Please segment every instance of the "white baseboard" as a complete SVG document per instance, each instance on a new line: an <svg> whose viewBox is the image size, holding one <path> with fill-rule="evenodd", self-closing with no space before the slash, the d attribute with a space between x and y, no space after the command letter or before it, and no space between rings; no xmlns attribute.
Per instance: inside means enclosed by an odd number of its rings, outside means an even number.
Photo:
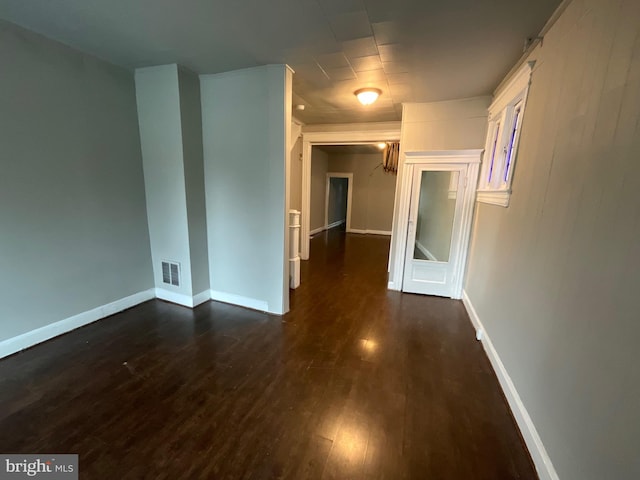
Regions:
<svg viewBox="0 0 640 480"><path fill-rule="evenodd" d="M389 281L388 284L388 289L390 290L399 291L399 288L396 287L395 282L391 281Z"/></svg>
<svg viewBox="0 0 640 480"><path fill-rule="evenodd" d="M180 305L191 308L192 306L192 297L187 295L169 291L161 288L155 288L155 297L161 300L163 300Z"/></svg>
<svg viewBox="0 0 640 480"><path fill-rule="evenodd" d="M211 299L209 290L206 290L192 297L188 295L173 292L160 288L155 288L155 297L159 299L190 308L193 308Z"/></svg>
<svg viewBox="0 0 640 480"><path fill-rule="evenodd" d="M426 247L416 240L415 245L416 243L416 246L429 260L434 261L438 261L437 259Z"/></svg>
<svg viewBox="0 0 640 480"><path fill-rule="evenodd" d="M326 226L325 229L327 230L338 227L339 226L347 222L345 221L347 220L341 220L334 222Z"/></svg>
<svg viewBox="0 0 640 480"><path fill-rule="evenodd" d="M192 303L193 307L195 307L204 303L210 300L211 300L211 294L210 290L206 290L192 297Z"/></svg>
<svg viewBox="0 0 640 480"><path fill-rule="evenodd" d="M348 233L364 234L383 235L387 236L391 236L392 232L390 231L379 230L363 229L353 229L353 228L348 230Z"/></svg>
<svg viewBox="0 0 640 480"><path fill-rule="evenodd" d="M149 289L81 313L11 338L5 340L0 342L0 359L53 338L122 311L152 299L156 296L154 289Z"/></svg>
<svg viewBox="0 0 640 480"><path fill-rule="evenodd" d="M345 221L347 220L339 220L341 221L334 222L328 225L327 225L311 230L309 234L311 236L322 232L339 226L347 222Z"/></svg>
<svg viewBox="0 0 640 480"><path fill-rule="evenodd" d="M269 312L269 307L268 303L264 301L229 293L219 291L211 290L210 295L211 299L217 301L234 305L236 305L264 312Z"/></svg>
<svg viewBox="0 0 640 480"><path fill-rule="evenodd" d="M541 480L559 480L557 473L537 431L506 369L492 343L490 338L478 316L465 290L463 290L462 301L476 330L476 338L479 338L495 372L519 427Z"/></svg>

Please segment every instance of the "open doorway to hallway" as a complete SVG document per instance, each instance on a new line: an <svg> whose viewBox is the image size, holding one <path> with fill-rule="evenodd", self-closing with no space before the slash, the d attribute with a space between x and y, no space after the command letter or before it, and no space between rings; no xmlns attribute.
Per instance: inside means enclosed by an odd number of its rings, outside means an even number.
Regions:
<svg viewBox="0 0 640 480"><path fill-rule="evenodd" d="M333 254L338 254L340 248L344 249L343 255L348 255L347 243L350 236L372 236L381 237L387 245L392 229L394 200L396 185L396 174L385 172L383 165L383 151L385 142L355 145L317 145L312 147L311 162L310 214L310 237L314 243L320 241L331 245L330 249ZM386 266L386 258L380 257L381 266ZM312 247L309 252L311 258L315 252Z"/></svg>
<svg viewBox="0 0 640 480"><path fill-rule="evenodd" d="M326 192L325 211L325 223L327 230L335 228L341 231L346 231L350 226L351 217L350 213L352 201L351 197L353 180L353 174L349 173L343 173L329 172L327 175Z"/></svg>

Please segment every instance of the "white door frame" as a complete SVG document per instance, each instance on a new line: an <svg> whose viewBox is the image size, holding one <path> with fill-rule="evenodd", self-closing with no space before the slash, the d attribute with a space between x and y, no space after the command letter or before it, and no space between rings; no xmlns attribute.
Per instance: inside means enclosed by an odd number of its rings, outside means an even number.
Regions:
<svg viewBox="0 0 640 480"><path fill-rule="evenodd" d="M370 128L368 130L356 129L348 131L332 132L303 132L302 167L302 200L301 223L301 258L306 261L309 257L310 223L311 165L312 146L317 145L357 145L400 140L400 123L396 125L384 125L384 128L377 130Z"/></svg>
<svg viewBox="0 0 640 480"><path fill-rule="evenodd" d="M328 172L326 175L325 209L325 222L324 220L325 229L329 229L328 215L330 183L331 178L347 178L347 200L346 223L346 230L348 233L351 229L351 217L352 195L353 177L353 173L333 172Z"/></svg>
<svg viewBox="0 0 640 480"><path fill-rule="evenodd" d="M455 280L452 297L457 299L461 298L467 259L472 220L473 216L479 167L483 150L477 149L469 150L431 151L413 151L405 152L403 156L404 167L400 183L398 219L398 233L402 238L397 240L397 246L394 258L394 290L402 290L404 278L404 270L406 254L406 246L412 185L415 165L436 164L468 164L467 175L467 183L464 193L462 212L462 225L457 239L461 242L460 261L454 273Z"/></svg>

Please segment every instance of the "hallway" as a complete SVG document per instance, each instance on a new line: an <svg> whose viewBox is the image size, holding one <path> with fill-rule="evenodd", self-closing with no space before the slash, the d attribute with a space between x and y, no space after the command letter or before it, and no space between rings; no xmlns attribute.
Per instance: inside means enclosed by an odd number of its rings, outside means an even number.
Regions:
<svg viewBox="0 0 640 480"><path fill-rule="evenodd" d="M460 301L388 292L386 272L389 241L387 237L356 235L331 230L311 240L311 261L303 263L301 287L291 294L291 312L282 318L211 301L193 310L154 300L0 361L0 451L25 453L52 452L80 454L80 478L333 479L528 479L537 478L495 378Z"/></svg>

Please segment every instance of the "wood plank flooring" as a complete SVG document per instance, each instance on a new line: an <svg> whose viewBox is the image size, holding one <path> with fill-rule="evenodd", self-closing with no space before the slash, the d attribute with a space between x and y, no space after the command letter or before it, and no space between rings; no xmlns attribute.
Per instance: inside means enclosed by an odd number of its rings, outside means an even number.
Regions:
<svg viewBox="0 0 640 480"><path fill-rule="evenodd" d="M388 238L329 232L312 239L310 262L303 262L301 287L292 294L290 314L279 317L211 301L193 310L154 300L0 361L0 453L79 453L81 479L421 479L532 479L537 478L493 373L459 301L386 291Z"/></svg>

